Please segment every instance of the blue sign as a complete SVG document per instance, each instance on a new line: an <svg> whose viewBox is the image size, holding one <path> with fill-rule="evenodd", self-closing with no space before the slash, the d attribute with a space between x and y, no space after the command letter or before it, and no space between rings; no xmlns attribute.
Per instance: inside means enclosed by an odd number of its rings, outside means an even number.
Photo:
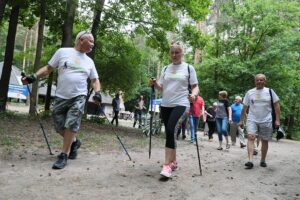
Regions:
<svg viewBox="0 0 300 200"><path fill-rule="evenodd" d="M160 105L162 100L163 99L153 99L152 102L153 105Z"/></svg>
<svg viewBox="0 0 300 200"><path fill-rule="evenodd" d="M162 99L154 99L153 98L152 103L153 108L152 108L154 112L160 112L160 109L159 108L161 104ZM149 112L151 109L151 101L149 101Z"/></svg>
<svg viewBox="0 0 300 200"><path fill-rule="evenodd" d="M26 100L28 95L28 90L26 85L19 85L9 84L8 97L11 98L23 99Z"/></svg>

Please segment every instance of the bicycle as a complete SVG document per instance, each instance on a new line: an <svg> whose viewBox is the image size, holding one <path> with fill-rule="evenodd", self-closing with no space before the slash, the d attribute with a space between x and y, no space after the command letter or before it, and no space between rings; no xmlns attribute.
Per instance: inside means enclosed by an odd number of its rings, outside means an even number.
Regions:
<svg viewBox="0 0 300 200"><path fill-rule="evenodd" d="M159 135L161 133L162 127L163 124L161 118L160 120L159 115L158 113L154 113L153 119L152 130L152 135ZM148 137L150 134L150 118L146 117L149 115L146 115L141 126L142 128L142 133L146 136Z"/></svg>

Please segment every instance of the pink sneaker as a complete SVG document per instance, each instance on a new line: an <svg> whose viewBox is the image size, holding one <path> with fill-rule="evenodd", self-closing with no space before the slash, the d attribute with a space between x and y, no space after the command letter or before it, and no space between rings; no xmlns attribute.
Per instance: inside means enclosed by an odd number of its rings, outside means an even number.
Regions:
<svg viewBox="0 0 300 200"><path fill-rule="evenodd" d="M174 161L169 164L169 165L173 172L174 171L178 169L178 162L176 161Z"/></svg>
<svg viewBox="0 0 300 200"><path fill-rule="evenodd" d="M161 171L160 175L167 177L167 178L171 177L172 173L171 175L172 170L170 166L171 165L163 165L162 171Z"/></svg>

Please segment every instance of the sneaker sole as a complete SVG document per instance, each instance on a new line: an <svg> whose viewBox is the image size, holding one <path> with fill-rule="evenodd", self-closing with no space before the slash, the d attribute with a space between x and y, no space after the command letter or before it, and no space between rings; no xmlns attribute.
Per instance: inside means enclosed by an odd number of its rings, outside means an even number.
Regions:
<svg viewBox="0 0 300 200"><path fill-rule="evenodd" d="M53 165L52 168L53 169L58 170L63 169L67 166L66 165L62 167L58 167L55 165Z"/></svg>
<svg viewBox="0 0 300 200"><path fill-rule="evenodd" d="M172 176L169 174L160 173L160 175L164 177L169 178Z"/></svg>

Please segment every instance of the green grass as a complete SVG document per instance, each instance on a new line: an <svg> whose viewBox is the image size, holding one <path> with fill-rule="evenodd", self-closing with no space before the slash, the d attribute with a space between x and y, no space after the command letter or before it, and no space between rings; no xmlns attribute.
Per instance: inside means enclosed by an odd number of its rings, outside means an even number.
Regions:
<svg viewBox="0 0 300 200"><path fill-rule="evenodd" d="M144 151L148 149L149 143L149 137L144 136L141 130L128 127L113 127L109 124L102 118L93 118L89 120L83 119L82 122L81 127L77 135L83 141L82 150L98 152L107 152L122 151L122 147L115 134L115 131L128 151ZM39 126L39 121L35 116L31 116L27 114L20 114L12 112L2 112L0 115L1 122L0 127L0 153L0 157L7 157L23 149L38 148L47 149L42 131ZM51 148L53 152L61 150L63 141L62 137L55 132L52 118L46 113L41 113L40 117ZM152 147L163 146L164 144L164 133L162 133L158 136L152 136Z"/></svg>
<svg viewBox="0 0 300 200"><path fill-rule="evenodd" d="M16 146L17 143L14 138L11 137L6 135L0 135L0 145L6 146L10 146L12 147Z"/></svg>
<svg viewBox="0 0 300 200"><path fill-rule="evenodd" d="M300 131L297 131L293 133L292 138L294 140L300 141Z"/></svg>

